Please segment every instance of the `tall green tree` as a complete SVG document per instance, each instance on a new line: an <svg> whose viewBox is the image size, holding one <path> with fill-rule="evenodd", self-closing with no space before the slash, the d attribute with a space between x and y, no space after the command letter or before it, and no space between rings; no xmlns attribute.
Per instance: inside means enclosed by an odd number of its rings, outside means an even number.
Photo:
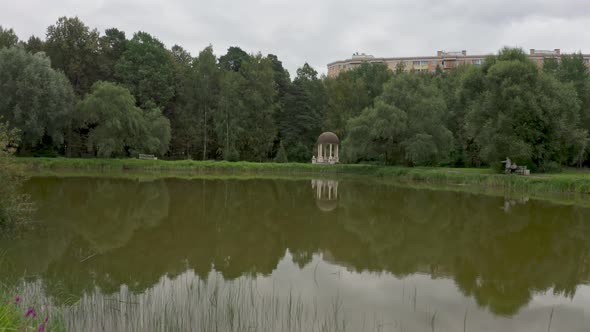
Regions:
<svg viewBox="0 0 590 332"><path fill-rule="evenodd" d="M19 41L17 36L13 29L7 29L3 28L0 24L0 49L5 48L9 48L17 45Z"/></svg>
<svg viewBox="0 0 590 332"><path fill-rule="evenodd" d="M411 73L403 73L397 75L384 86L383 94L377 100L376 106L365 109L361 115L350 120L347 131L349 132L343 145L344 150L348 149L347 156L353 160L383 160L389 163L403 163L409 165L434 165L448 162L453 142L453 136L444 123L447 111L445 100L439 87L430 75Z"/></svg>
<svg viewBox="0 0 590 332"><path fill-rule="evenodd" d="M238 150L238 140L245 135L245 122L247 121L243 96L243 91L246 85L246 81L239 73L232 71L224 71L221 80L219 100L218 111L213 114L214 126L219 145L218 151L225 160L232 161L236 161L240 159L240 153Z"/></svg>
<svg viewBox="0 0 590 332"><path fill-rule="evenodd" d="M127 44L126 49L117 63L115 67L115 76L119 82L129 89L136 99L139 105L143 107L149 107L150 103L153 103L160 108L165 110L173 98L175 93L175 86L174 82L175 74L172 56L162 43L150 34L143 32L137 32Z"/></svg>
<svg viewBox="0 0 590 332"><path fill-rule="evenodd" d="M244 62L250 61L251 56L240 48L233 46L228 48L227 53L219 58L219 64L222 69L227 70L238 72L240 71L241 67Z"/></svg>
<svg viewBox="0 0 590 332"><path fill-rule="evenodd" d="M346 124L349 119L358 116L365 108L373 105L375 98L381 94L383 90L383 84L391 78L393 73L386 65L381 64L364 63L358 67L342 73L337 78L329 78L325 80L325 84L327 92L327 100L325 124L325 129L335 132L339 137L345 137L345 132Z"/></svg>
<svg viewBox="0 0 590 332"><path fill-rule="evenodd" d="M581 102L580 117L584 129L590 130L590 74L589 69L584 61L584 57L580 52L575 54L567 55L563 55L555 74L560 81L566 83L571 82L574 86Z"/></svg>
<svg viewBox="0 0 590 332"><path fill-rule="evenodd" d="M144 111L137 106L134 98L126 88L109 82L98 82L93 85L91 93L78 105L78 115L83 127L88 131L87 148L98 156L102 157L125 156L134 156L140 153L147 153L163 155L167 151L170 140L170 123L161 113L159 109L153 108Z"/></svg>
<svg viewBox="0 0 590 332"><path fill-rule="evenodd" d="M289 160L303 162L309 161L313 153L314 144L316 139L322 131L325 108L325 92L324 85L318 77L318 73L310 66L306 63L305 65L297 70L297 75L284 98L283 105L277 110L276 119L280 138Z"/></svg>
<svg viewBox="0 0 590 332"><path fill-rule="evenodd" d="M100 80L107 81L115 81L115 66L127 48L128 41L126 38L125 32L117 29L118 28L110 28L105 30L105 34L99 38L99 56Z"/></svg>
<svg viewBox="0 0 590 332"><path fill-rule="evenodd" d="M82 96L87 93L91 86L99 78L99 32L95 29L91 29L87 26L77 17L61 17L55 24L48 27L45 44L45 51L50 58L53 68L63 71L70 81L77 95Z"/></svg>
<svg viewBox="0 0 590 332"><path fill-rule="evenodd" d="M28 40L24 43L24 47L26 51L34 54L45 50L45 42L38 37L34 36L30 36Z"/></svg>
<svg viewBox="0 0 590 332"><path fill-rule="evenodd" d="M184 104L179 111L180 129L188 133L189 142L186 142L194 149L198 148L201 152L199 157L204 160L209 158L210 155L215 153L215 148L211 143L214 137L214 131L213 118L219 104L219 94L221 82L221 72L217 64L217 60L214 54L211 45L203 50L193 62L189 72L185 89L185 100Z"/></svg>
<svg viewBox="0 0 590 332"><path fill-rule="evenodd" d="M525 53L519 49L503 49L496 59L492 59L484 79L485 91L480 99L470 108L466 121L467 131L481 147L481 156L484 161L496 165L507 156L518 163L543 168L549 162L556 162L560 164L571 162L572 156L568 151L579 149L577 142L585 141L588 132L578 127L580 116L580 103L573 83L564 84L549 74L540 71L534 63L526 57Z"/></svg>
<svg viewBox="0 0 590 332"><path fill-rule="evenodd" d="M14 127L19 129L22 136L22 142L23 148L39 146L43 142L49 140L48 144L58 147L64 143L64 132L69 125L73 108L74 96L71 85L63 74L51 68L50 60L43 54L39 53L34 55L26 52L22 47L15 47L8 49L0 49L0 93L0 114Z"/></svg>
<svg viewBox="0 0 590 332"><path fill-rule="evenodd" d="M245 80L242 96L246 121L243 121L243 132L237 144L242 159L256 161L267 161L271 156L277 132L276 125L274 121L274 113L277 107L277 101L276 96L277 92L273 76L272 62L270 59L263 57L260 54L253 57L248 61L242 63L239 72Z"/></svg>

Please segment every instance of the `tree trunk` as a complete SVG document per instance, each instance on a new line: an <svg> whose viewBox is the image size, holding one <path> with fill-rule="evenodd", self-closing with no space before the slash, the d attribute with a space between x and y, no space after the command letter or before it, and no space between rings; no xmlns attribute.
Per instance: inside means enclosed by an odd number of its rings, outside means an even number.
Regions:
<svg viewBox="0 0 590 332"><path fill-rule="evenodd" d="M203 149L203 160L206 160L207 148L207 108L205 108L204 113L204 120L203 118L204 124L204 131L203 136L204 134Z"/></svg>

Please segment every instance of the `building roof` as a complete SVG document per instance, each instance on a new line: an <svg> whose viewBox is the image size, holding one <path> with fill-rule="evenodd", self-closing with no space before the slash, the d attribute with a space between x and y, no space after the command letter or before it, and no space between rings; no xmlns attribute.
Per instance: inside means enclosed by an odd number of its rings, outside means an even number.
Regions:
<svg viewBox="0 0 590 332"><path fill-rule="evenodd" d="M317 140L317 144L339 144L339 139L337 135L332 132L324 132L319 136Z"/></svg>

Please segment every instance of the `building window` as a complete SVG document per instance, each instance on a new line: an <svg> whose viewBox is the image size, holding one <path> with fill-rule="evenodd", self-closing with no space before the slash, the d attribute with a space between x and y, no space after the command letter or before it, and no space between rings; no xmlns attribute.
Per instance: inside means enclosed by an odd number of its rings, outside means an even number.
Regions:
<svg viewBox="0 0 590 332"><path fill-rule="evenodd" d="M585 58L584 61L586 64L590 64L590 58Z"/></svg>

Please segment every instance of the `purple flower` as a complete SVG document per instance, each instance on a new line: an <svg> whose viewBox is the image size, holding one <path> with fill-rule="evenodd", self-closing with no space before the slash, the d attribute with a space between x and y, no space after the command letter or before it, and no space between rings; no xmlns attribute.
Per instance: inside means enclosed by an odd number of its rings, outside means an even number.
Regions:
<svg viewBox="0 0 590 332"><path fill-rule="evenodd" d="M25 318L30 317L28 316L36 317L36 313L34 309L35 308L30 307L26 313Z"/></svg>
<svg viewBox="0 0 590 332"><path fill-rule="evenodd" d="M43 324L42 324L38 327L37 332L44 332L46 327L47 322L48 323L49 318L50 317L46 316Z"/></svg>
<svg viewBox="0 0 590 332"><path fill-rule="evenodd" d="M20 297L16 297L14 301L15 304L17 304L21 302L21 298Z"/></svg>

